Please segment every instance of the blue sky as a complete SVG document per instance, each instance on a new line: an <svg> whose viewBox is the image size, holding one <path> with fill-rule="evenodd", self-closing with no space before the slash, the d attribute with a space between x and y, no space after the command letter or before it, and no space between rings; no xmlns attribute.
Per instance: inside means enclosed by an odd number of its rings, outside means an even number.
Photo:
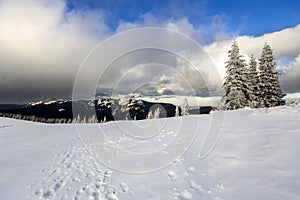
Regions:
<svg viewBox="0 0 300 200"><path fill-rule="evenodd" d="M97 1L89 0L85 1L73 0L68 0L68 9L100 9L104 11L105 20L113 30L116 29L121 21L130 22L138 22L143 14L151 14L157 18L166 19L172 19L176 20L180 18L186 17L191 24L196 27L204 26L212 23L216 16L220 18L228 33L232 33L240 35L248 35L259 36L267 33L281 30L285 28L292 27L300 23L300 16L299 12L300 8L300 1L292 0L283 1L279 0L267 1L269 0L227 0L223 1L217 0L192 0L188 1L180 0L126 0L114 0L116 1L106 0Z"/></svg>

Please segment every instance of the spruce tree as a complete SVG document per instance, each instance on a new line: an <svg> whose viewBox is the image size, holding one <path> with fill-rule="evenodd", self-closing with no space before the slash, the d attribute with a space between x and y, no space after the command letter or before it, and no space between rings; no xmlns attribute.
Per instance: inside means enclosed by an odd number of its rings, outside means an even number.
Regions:
<svg viewBox="0 0 300 200"><path fill-rule="evenodd" d="M259 77L257 69L257 63L255 58L253 54L252 53L248 67L248 83L250 98L248 104L248 106L252 108L256 108L260 107L259 84Z"/></svg>
<svg viewBox="0 0 300 200"><path fill-rule="evenodd" d="M248 101L250 97L247 78L247 73L246 68L245 61L239 53L239 48L236 41L234 41L231 47L231 50L228 51L228 55L229 59L226 63L225 61L226 67L226 71L227 75L224 82L223 87L225 91L225 94L222 99L224 103L226 110L232 110L242 108L248 105Z"/></svg>
<svg viewBox="0 0 300 200"><path fill-rule="evenodd" d="M279 74L277 70L276 69L276 63L274 59L273 52L273 51L270 46L266 42L265 44L262 51L261 57L259 60L259 67L260 73L259 77L260 79L259 86L261 105L263 107L270 107L277 106L283 104L284 104L284 100L281 99L286 95L281 91L279 81Z"/></svg>

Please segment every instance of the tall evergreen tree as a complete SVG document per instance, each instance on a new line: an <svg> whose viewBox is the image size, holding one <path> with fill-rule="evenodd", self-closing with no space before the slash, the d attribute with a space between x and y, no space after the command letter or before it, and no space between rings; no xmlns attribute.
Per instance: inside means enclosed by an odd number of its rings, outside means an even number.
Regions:
<svg viewBox="0 0 300 200"><path fill-rule="evenodd" d="M259 60L259 68L260 72L259 79L260 77L259 87L261 103L262 108L263 107L271 107L280 105L285 103L282 99L285 95L281 90L280 88L279 79L279 74L277 70L276 69L276 63L274 59L273 52L273 51L270 46L266 42L265 44L262 51L261 57Z"/></svg>
<svg viewBox="0 0 300 200"><path fill-rule="evenodd" d="M239 48L236 41L234 41L231 47L231 50L228 51L228 55L229 59L226 63L225 61L227 75L224 82L223 87L225 91L225 94L222 99L224 103L226 109L229 110L238 109L247 106L249 97L249 89L247 83L246 68L245 61L239 53Z"/></svg>
<svg viewBox="0 0 300 200"><path fill-rule="evenodd" d="M248 106L252 108L256 108L260 107L259 82L259 75L257 69L257 63L255 58L253 54L252 53L248 67L248 84L250 97L249 99Z"/></svg>

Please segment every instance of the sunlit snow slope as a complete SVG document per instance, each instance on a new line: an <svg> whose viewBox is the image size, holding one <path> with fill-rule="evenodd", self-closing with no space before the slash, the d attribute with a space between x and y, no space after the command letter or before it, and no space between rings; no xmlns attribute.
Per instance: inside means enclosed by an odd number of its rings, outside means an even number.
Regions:
<svg viewBox="0 0 300 200"><path fill-rule="evenodd" d="M248 109L226 112L224 121L220 120L214 121L213 115L224 115L224 111L215 112L210 115L192 116L187 116L175 118L146 120L137 122L112 122L100 125L94 124L82 124L56 125L44 124L0 118L0 199L131 199L212 199L217 200L226 199L230 200L239 199L279 199L300 199L300 106L291 107L285 106L275 108L254 110ZM211 153L205 158L198 158L199 150L206 132L210 128L209 123L222 123L221 136ZM142 155L140 162L129 156L135 154ZM189 145L183 148L182 143ZM121 152L128 152L127 156ZM183 155L181 147L185 150Z"/></svg>

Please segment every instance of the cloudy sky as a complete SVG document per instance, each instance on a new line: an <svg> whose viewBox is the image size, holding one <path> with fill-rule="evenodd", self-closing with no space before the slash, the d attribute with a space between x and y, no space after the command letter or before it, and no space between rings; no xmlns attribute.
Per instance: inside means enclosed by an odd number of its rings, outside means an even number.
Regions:
<svg viewBox="0 0 300 200"><path fill-rule="evenodd" d="M213 0L181 1L155 0L151 1L117 0L86 1L72 0L67 1L59 0L2 0L0 6L0 103L15 103L62 98L70 98L79 73L88 82L89 78L97 80L97 88L110 88L115 93L126 93L138 91L147 94L176 94L180 95L216 93L220 92L220 84L225 75L224 63L227 59L227 52L233 40L237 40L242 54L247 57L253 53L258 59L264 43L268 42L274 50L278 69L282 72L281 81L283 90L288 93L300 91L300 3L296 1L272 1L244 0L236 1L232 0L224 1ZM179 54L157 49L142 49L115 56L108 67L104 63L105 58L110 57L115 51L127 47L132 41L147 37L146 40L153 41L159 45L163 44L167 46L180 47L179 42L174 35L169 41L166 34L130 34L121 40L115 35L121 35L127 31L147 27L155 27L166 28L184 34L190 38L188 42L193 41L199 44L200 49L188 52L189 49L173 49ZM92 70L82 69L88 65L93 65L94 69L102 69L96 73ZM102 43L110 46L103 49Z"/></svg>

